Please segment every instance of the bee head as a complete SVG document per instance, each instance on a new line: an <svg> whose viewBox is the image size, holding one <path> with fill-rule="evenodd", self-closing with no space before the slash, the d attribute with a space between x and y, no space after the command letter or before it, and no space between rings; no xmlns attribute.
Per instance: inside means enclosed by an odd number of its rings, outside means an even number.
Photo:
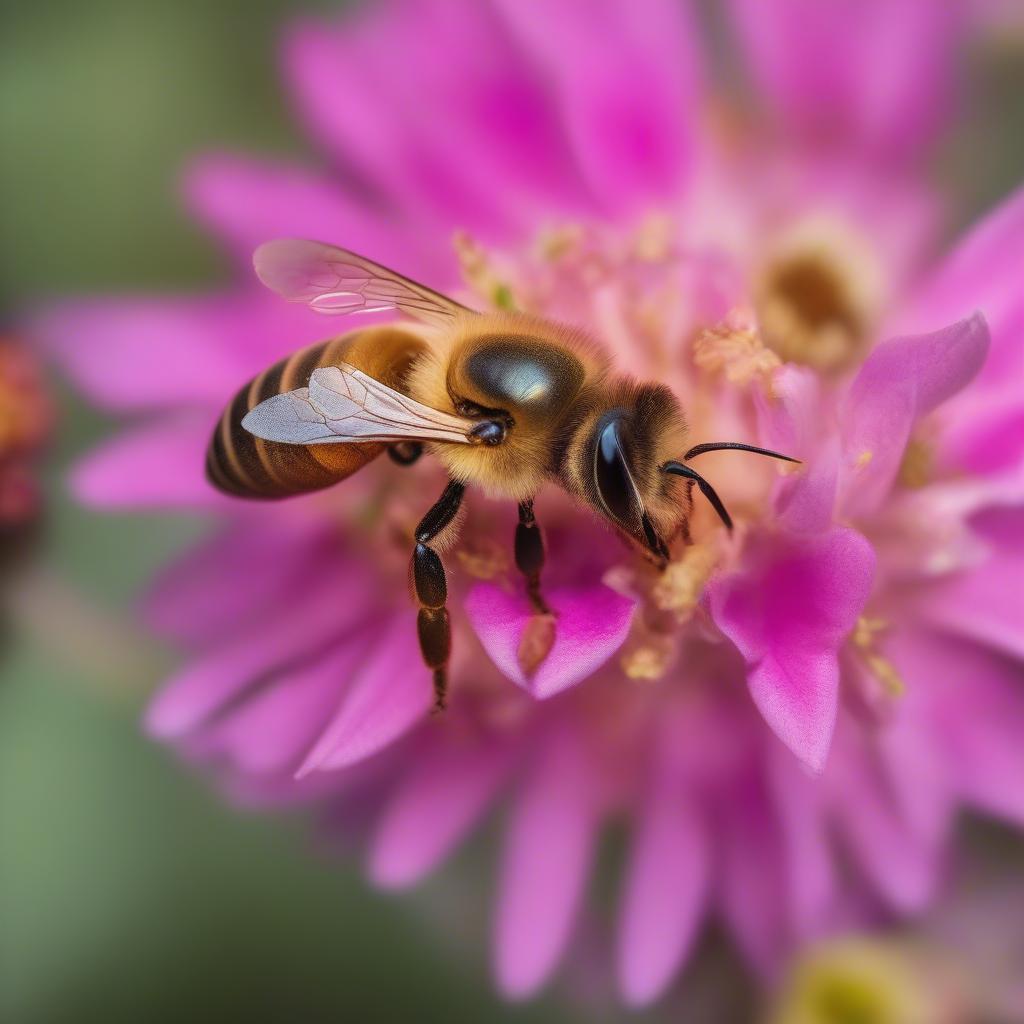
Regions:
<svg viewBox="0 0 1024 1024"><path fill-rule="evenodd" d="M614 394L615 402L588 421L583 451L584 495L593 507L620 531L663 561L668 553L664 538L685 512L674 482L659 471L659 464L681 444L685 431L682 415L671 391L663 386L625 383Z"/></svg>
<svg viewBox="0 0 1024 1024"><path fill-rule="evenodd" d="M735 442L703 443L687 450L680 461L666 457L681 450L686 428L678 405L669 388L659 385L629 386L617 403L592 419L584 452L587 474L585 494L598 511L622 532L663 562L669 557L667 543L689 515L690 506L689 490L695 483L728 529L732 529L731 517L711 484L684 462L706 452L728 449L750 452L790 462L799 461L783 454ZM690 483L684 491L678 485L680 477Z"/></svg>

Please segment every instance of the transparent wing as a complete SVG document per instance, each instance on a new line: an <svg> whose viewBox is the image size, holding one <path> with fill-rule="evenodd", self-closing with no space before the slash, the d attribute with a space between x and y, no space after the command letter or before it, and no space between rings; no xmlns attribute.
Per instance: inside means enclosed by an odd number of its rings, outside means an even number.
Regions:
<svg viewBox="0 0 1024 1024"><path fill-rule="evenodd" d="M253 408L242 421L242 426L255 436L271 441L294 444L384 442L410 439L472 444L469 432L476 425L473 421L434 410L392 389L350 365L343 366L319 368L310 377L309 386L271 397Z"/></svg>
<svg viewBox="0 0 1024 1024"><path fill-rule="evenodd" d="M264 284L290 301L305 303L320 314L337 315L395 309L413 318L438 326L448 326L458 314L473 313L468 308L395 272L351 252L319 242L294 239L283 239L262 244L254 254L254 265L257 275Z"/></svg>

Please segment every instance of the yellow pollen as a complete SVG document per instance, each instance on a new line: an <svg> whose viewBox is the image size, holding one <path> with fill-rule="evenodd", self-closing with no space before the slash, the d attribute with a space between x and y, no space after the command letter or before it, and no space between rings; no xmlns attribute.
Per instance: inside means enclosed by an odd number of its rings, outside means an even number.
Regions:
<svg viewBox="0 0 1024 1024"><path fill-rule="evenodd" d="M859 470L864 468L872 461L874 453L870 450L866 449L859 453L855 462L855 469Z"/></svg>
<svg viewBox="0 0 1024 1024"><path fill-rule="evenodd" d="M453 243L463 278L470 287L487 302L496 308L506 310L516 310L517 305L514 293L509 283L501 278L492 266L490 258L482 246L464 231L458 231L453 238Z"/></svg>
<svg viewBox="0 0 1024 1024"><path fill-rule="evenodd" d="M661 611L671 612L680 624L690 618L699 601L705 585L718 560L717 550L709 543L688 545L681 558L669 563L652 586L650 593L651 602Z"/></svg>
<svg viewBox="0 0 1024 1024"><path fill-rule="evenodd" d="M549 654L555 641L556 622L554 616L549 614L539 614L531 617L527 622L517 652L517 661L524 674L528 677L532 676Z"/></svg>
<svg viewBox="0 0 1024 1024"><path fill-rule="evenodd" d="M620 665L625 675L629 678L639 680L656 680L661 678L667 669L671 655L671 644L643 644L627 651L620 657Z"/></svg>
<svg viewBox="0 0 1024 1024"><path fill-rule="evenodd" d="M878 651L877 642L879 635L888 628L888 623L883 619L861 616L856 623L852 636L852 641L860 656L864 665L880 684L887 695L895 699L904 696L906 689L906 685L901 675L892 663Z"/></svg>
<svg viewBox="0 0 1024 1024"><path fill-rule="evenodd" d="M694 344L694 361L697 367L709 373L722 373L731 384L744 386L759 378L766 378L782 364L779 356L765 346L760 337L752 328L722 324L702 332Z"/></svg>
<svg viewBox="0 0 1024 1024"><path fill-rule="evenodd" d="M928 442L918 439L912 439L907 446L899 469L899 480L904 486L915 489L923 487L931 481L934 462L934 452L932 447Z"/></svg>
<svg viewBox="0 0 1024 1024"><path fill-rule="evenodd" d="M503 576L510 570L510 561L507 551L495 541L482 541L470 547L460 546L456 553L462 568L469 575L480 580L492 580Z"/></svg>
<svg viewBox="0 0 1024 1024"><path fill-rule="evenodd" d="M651 214L642 221L635 235L633 251L637 259L650 263L660 263L666 261L671 253L674 228L671 218L662 214Z"/></svg>
<svg viewBox="0 0 1024 1024"><path fill-rule="evenodd" d="M568 224L558 228L547 231L540 236L538 245L541 257L549 261L557 263L578 250L583 238L583 230L580 225Z"/></svg>

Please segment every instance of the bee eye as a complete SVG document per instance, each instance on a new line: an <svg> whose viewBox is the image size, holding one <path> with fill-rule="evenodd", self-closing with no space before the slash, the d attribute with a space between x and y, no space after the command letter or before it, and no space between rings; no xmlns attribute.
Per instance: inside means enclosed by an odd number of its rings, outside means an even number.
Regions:
<svg viewBox="0 0 1024 1024"><path fill-rule="evenodd" d="M608 514L622 525L634 528L639 521L642 513L640 501L629 469L619 419L612 419L599 428L595 450L595 483L601 503Z"/></svg>

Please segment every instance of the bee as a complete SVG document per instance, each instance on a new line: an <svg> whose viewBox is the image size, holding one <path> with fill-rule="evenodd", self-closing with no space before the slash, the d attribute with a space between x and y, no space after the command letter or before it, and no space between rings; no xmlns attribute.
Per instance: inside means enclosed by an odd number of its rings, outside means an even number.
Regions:
<svg viewBox="0 0 1024 1024"><path fill-rule="evenodd" d="M406 323L360 329L298 351L245 384L224 411L207 450L207 478L222 491L248 499L282 498L335 485L387 451L395 463L410 464L426 450L445 466L450 482L417 526L411 562L412 589L418 605L417 632L423 659L432 673L436 709L445 707L451 638L446 575L439 552L452 540L465 490L471 485L519 504L513 554L535 612L550 613L539 584L546 553L532 504L543 484L553 482L599 516L661 568L667 564L671 540L687 536L695 484L730 531L733 522L716 492L687 462L710 450L735 449L793 462L787 455L736 442L705 443L686 449L687 425L678 401L669 387L616 374L598 346L579 329L521 313L476 311L352 252L309 240L279 240L263 244L253 255L259 280L285 298L330 316L392 309L408 318Z"/></svg>

